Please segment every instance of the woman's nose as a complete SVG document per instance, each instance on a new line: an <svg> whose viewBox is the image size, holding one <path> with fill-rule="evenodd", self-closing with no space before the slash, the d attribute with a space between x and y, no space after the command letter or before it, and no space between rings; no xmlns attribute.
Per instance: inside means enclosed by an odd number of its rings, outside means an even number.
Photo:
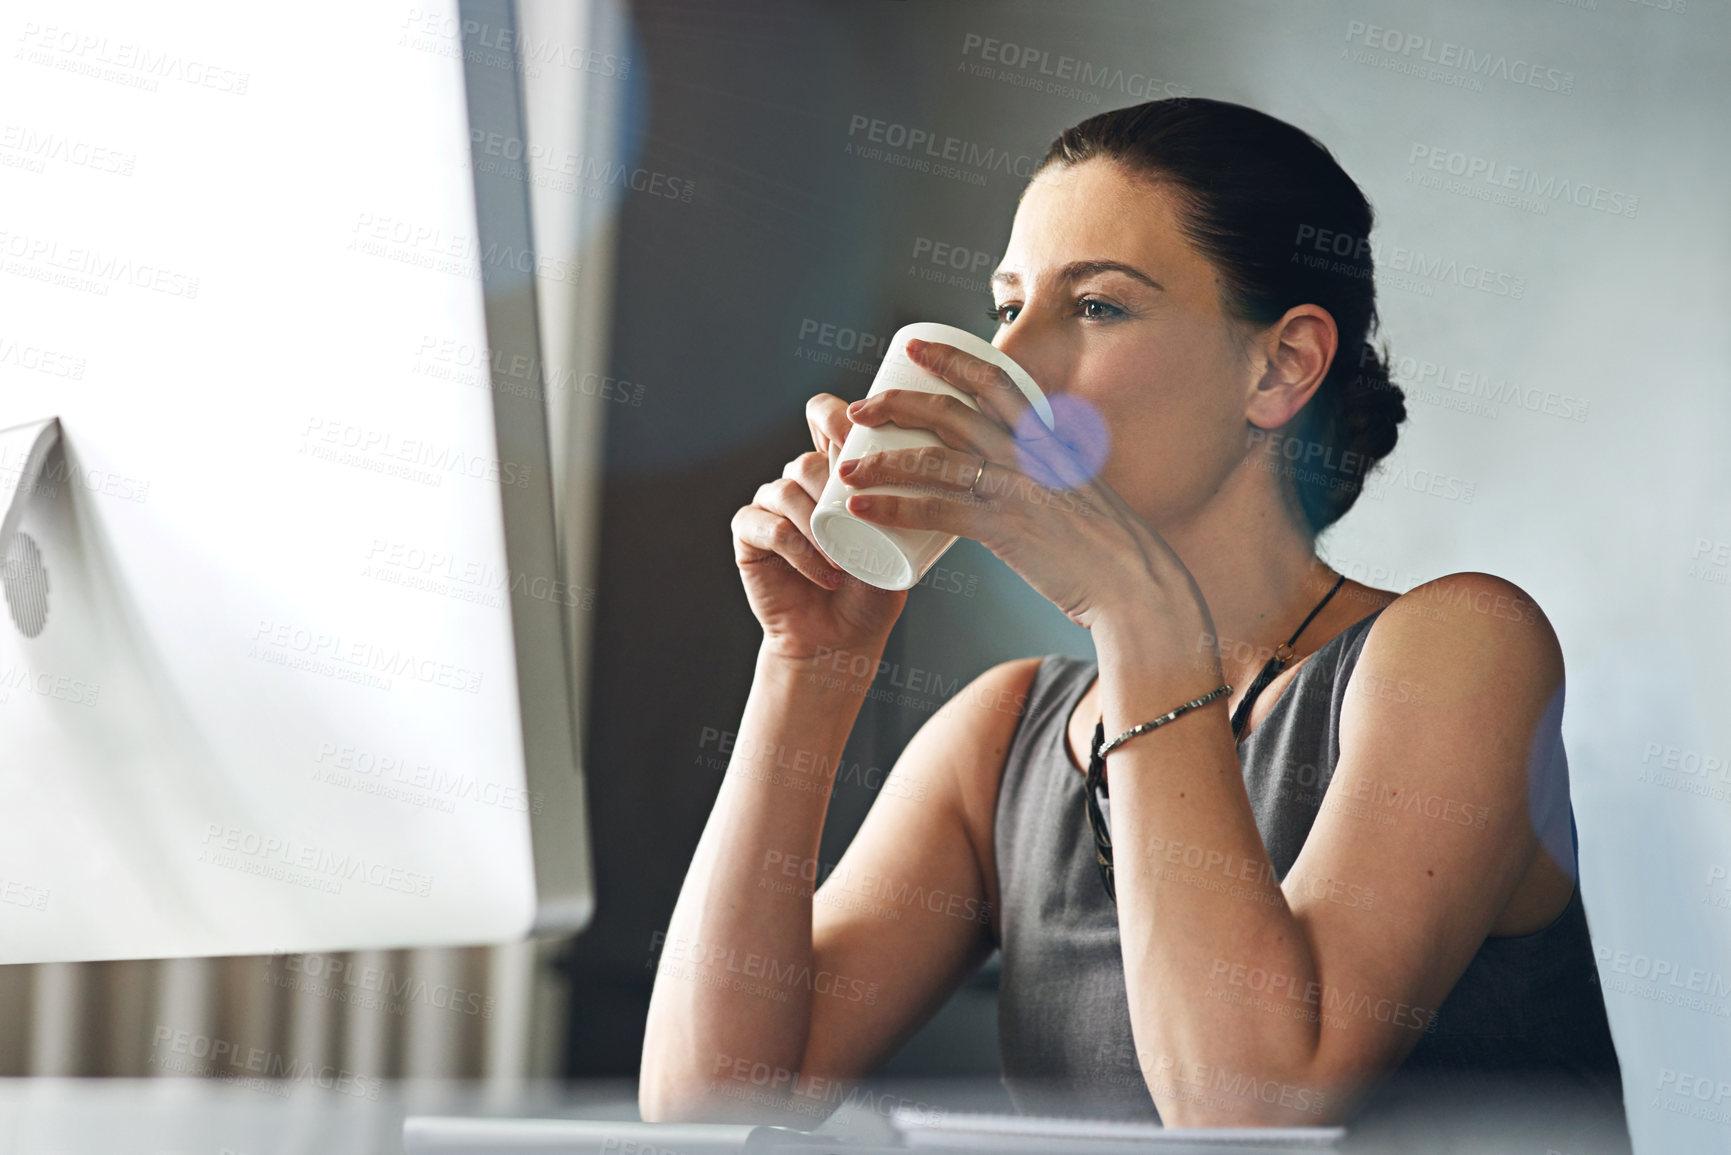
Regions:
<svg viewBox="0 0 1731 1155"><path fill-rule="evenodd" d="M1029 373L1041 390L1048 395L1062 391L1065 386L1065 371L1052 334L1044 334L1032 318L1018 317L1017 322L1000 328L992 343Z"/></svg>

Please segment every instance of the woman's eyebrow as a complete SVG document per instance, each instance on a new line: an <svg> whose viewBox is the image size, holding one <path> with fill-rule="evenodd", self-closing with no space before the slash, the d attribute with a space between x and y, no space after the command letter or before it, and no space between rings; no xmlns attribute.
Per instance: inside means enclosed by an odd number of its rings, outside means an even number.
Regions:
<svg viewBox="0 0 1731 1155"><path fill-rule="evenodd" d="M1111 260L1098 259L1071 262L1058 270L1056 277L1061 284L1069 284L1094 274L1106 272L1118 272L1140 282L1157 291L1165 291L1164 286L1131 265ZM995 288L1001 287L1007 289L1019 286L1021 282L1020 274L1010 271L994 272L989 283Z"/></svg>

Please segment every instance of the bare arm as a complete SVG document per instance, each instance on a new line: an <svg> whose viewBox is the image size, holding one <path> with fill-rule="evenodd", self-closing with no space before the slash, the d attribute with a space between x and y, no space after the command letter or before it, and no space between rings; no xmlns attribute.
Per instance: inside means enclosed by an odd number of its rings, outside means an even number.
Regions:
<svg viewBox="0 0 1731 1155"><path fill-rule="evenodd" d="M815 861L836 765L863 698L850 689L824 688L799 662L762 651L723 785L696 851L666 933L645 1035L640 1101L645 1119L727 1115L726 1076L737 1057L792 1073L801 1067L820 968L813 964L811 895L782 887L781 861Z"/></svg>
<svg viewBox="0 0 1731 1155"><path fill-rule="evenodd" d="M817 860L819 836L837 761L864 687L826 687L810 668L762 656L726 778L668 928L646 1034L640 1104L645 1119L753 1117L812 1123L833 1109L847 1080L870 1073L922 1025L989 954L995 890L989 847L997 783L1037 658L1005 663L979 676L924 725L901 755L855 840L833 869Z"/></svg>
<svg viewBox="0 0 1731 1155"><path fill-rule="evenodd" d="M992 844L997 793L1009 748L1039 658L1002 662L968 684L916 733L898 760L884 793L815 898L813 948L822 964L838 972L880 977L875 1007L848 999L826 1000L815 1009L804 1061L806 1070L836 1079L868 1074L888 1058L932 1016L994 949L998 894Z"/></svg>
<svg viewBox="0 0 1731 1155"><path fill-rule="evenodd" d="M1119 915L1133 1032L1145 1076L1163 1118L1176 1126L1337 1120L1410 1053L1477 949L1540 862L1527 799L1529 777L1551 763L1560 709L1562 658L1548 623L1518 588L1486 575L1464 574L1438 580L1396 600L1373 627L1346 691L1339 762L1316 821L1290 874L1277 883L1257 831L1222 706L1130 742L1110 756ZM1099 629L1105 728L1111 734L1196 693L1202 679ZM1234 880L1233 889L1187 886L1192 859L1205 875ZM1376 692L1380 686L1420 686L1422 698Z"/></svg>
<svg viewBox="0 0 1731 1155"><path fill-rule="evenodd" d="M810 516L839 443L849 427L841 400L824 394L807 405L816 451L798 457L734 517L736 562L765 638L727 772L662 942L644 1043L639 1098L644 1119L744 1117L810 1123L833 1108L840 1081L869 1071L921 1024L990 950L989 831L997 780L1033 666L1024 660L990 670L924 725L900 758L853 845L834 870L816 861L824 817L841 754L906 594L877 590L837 574L810 539Z"/></svg>

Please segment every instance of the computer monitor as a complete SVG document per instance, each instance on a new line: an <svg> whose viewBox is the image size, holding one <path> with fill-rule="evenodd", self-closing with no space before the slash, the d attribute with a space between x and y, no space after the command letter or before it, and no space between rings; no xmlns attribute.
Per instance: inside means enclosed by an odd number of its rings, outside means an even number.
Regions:
<svg viewBox="0 0 1731 1155"><path fill-rule="evenodd" d="M357 7L340 21L156 6L63 4L24 20L0 84L0 204L0 553L6 609L0 617L0 957L3 962L195 956L494 942L581 928L592 909L592 887L566 616L591 608L559 568L536 306L536 283L574 270L534 252L525 173L490 146L526 140L510 3Z"/></svg>

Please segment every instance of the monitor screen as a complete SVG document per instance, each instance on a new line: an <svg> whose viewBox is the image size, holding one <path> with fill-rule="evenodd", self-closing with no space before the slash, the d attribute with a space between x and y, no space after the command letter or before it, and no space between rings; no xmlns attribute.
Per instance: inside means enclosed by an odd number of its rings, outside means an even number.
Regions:
<svg viewBox="0 0 1731 1155"><path fill-rule="evenodd" d="M410 21L458 22L456 3L348 11L339 30L326 18L217 19L186 6L155 9L81 2L25 22L0 86L1 125L0 490L7 612L0 621L0 882L24 901L0 903L0 958L7 962L229 954L498 941L587 918L588 866L563 629L574 591L557 566L545 417L539 388L493 388L538 370L533 287L540 265L529 241L526 182L471 161L473 140L524 139L516 70L474 64Z"/></svg>

